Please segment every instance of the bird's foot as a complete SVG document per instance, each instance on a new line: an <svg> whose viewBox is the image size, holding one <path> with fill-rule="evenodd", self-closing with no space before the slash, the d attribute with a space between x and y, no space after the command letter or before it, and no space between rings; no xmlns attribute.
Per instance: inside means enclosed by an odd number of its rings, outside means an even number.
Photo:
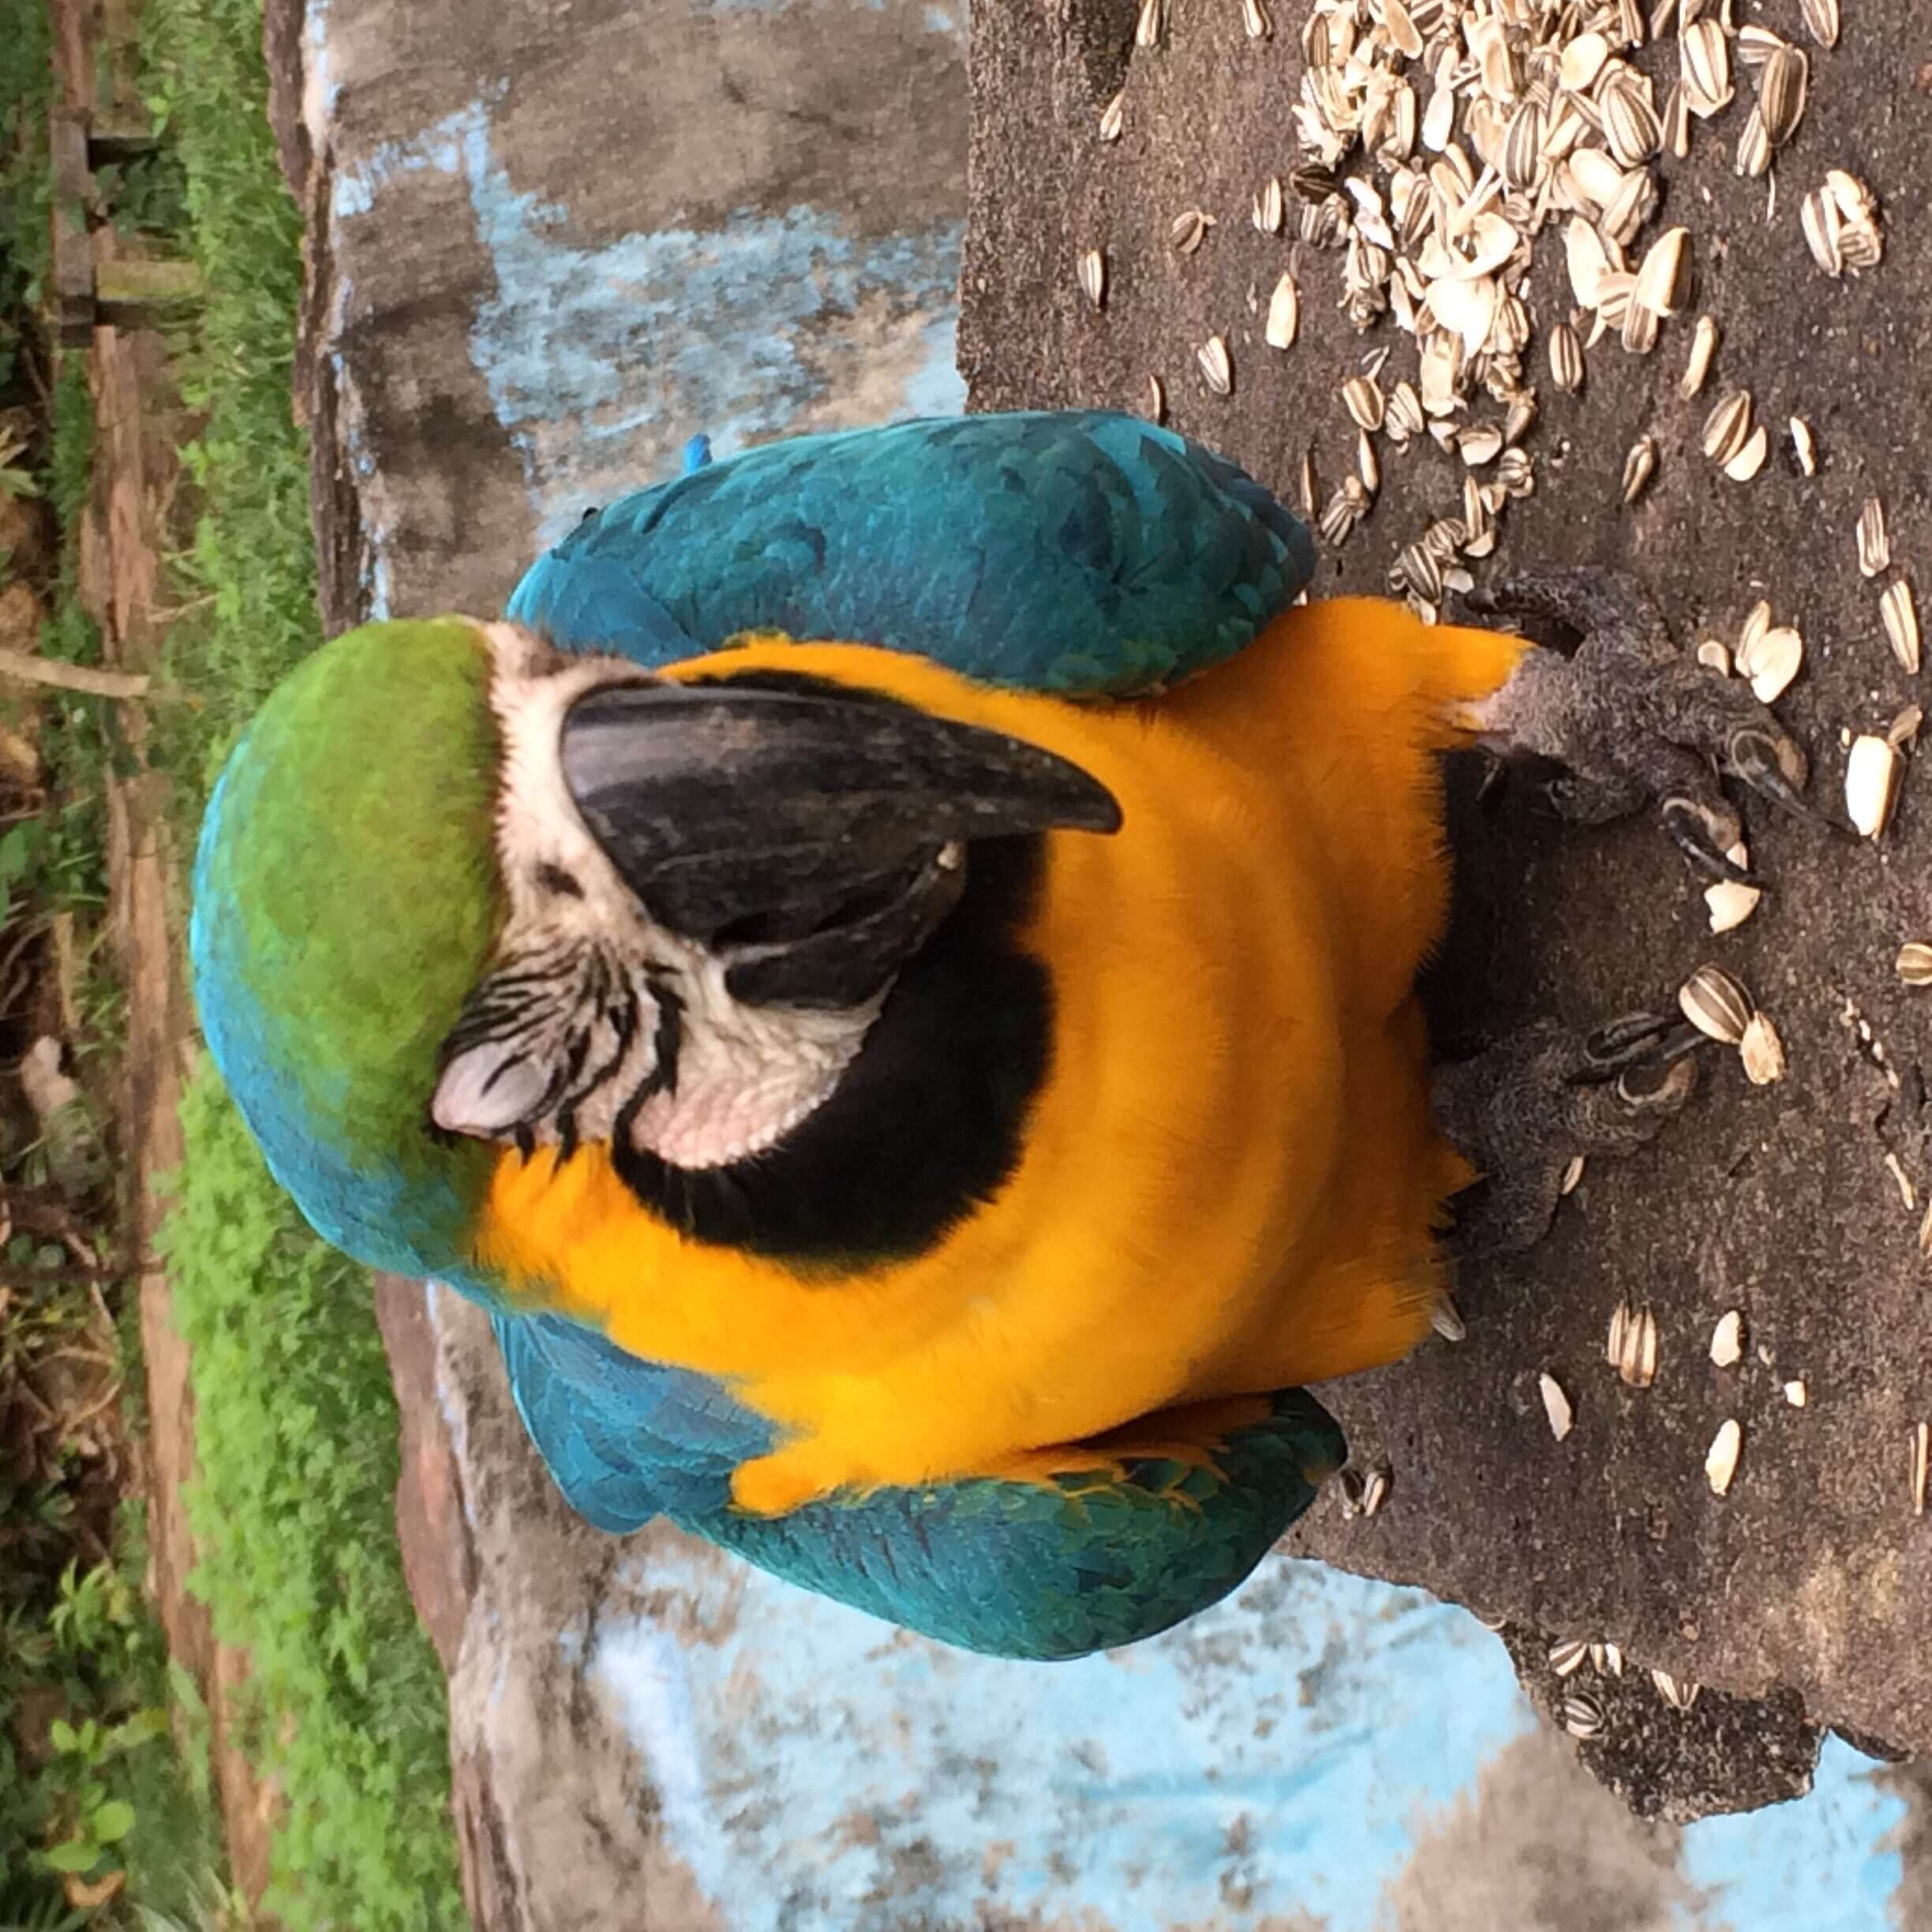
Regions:
<svg viewBox="0 0 1932 1932"><path fill-rule="evenodd" d="M1715 877L1761 884L1728 855L1743 839L1744 824L1720 783L1730 776L1793 814L1823 822L1802 794L1807 775L1806 754L1747 686L1685 658L1675 646L1661 608L1634 578L1607 569L1567 568L1521 574L1471 602L1481 611L1552 620L1580 640L1571 656L1542 646L1530 650L1503 687L1470 709L1466 720L1486 747L1500 753L1553 759L1567 769L1548 789L1554 809L1573 822L1601 823L1654 802L1668 834L1696 867Z"/></svg>
<svg viewBox="0 0 1932 1932"><path fill-rule="evenodd" d="M1694 1062L1687 1057L1705 1037L1676 1017L1639 1013L1616 1018L1581 1041L1555 1022L1539 1022L1470 1060L1438 1067L1432 1083L1432 1105L1438 1125L1483 1178L1452 1204L1455 1222L1447 1245L1459 1260L1522 1251L1540 1241L1551 1224L1571 1162L1582 1155L1623 1154L1646 1144L1686 1103L1695 1084Z"/></svg>

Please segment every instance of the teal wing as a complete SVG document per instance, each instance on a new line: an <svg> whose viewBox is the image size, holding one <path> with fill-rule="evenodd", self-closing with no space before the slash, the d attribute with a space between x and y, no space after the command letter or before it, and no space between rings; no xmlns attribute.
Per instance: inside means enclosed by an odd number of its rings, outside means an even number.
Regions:
<svg viewBox="0 0 1932 1932"><path fill-rule="evenodd" d="M1297 1389L1276 1394L1267 1417L1228 1433L1209 1468L1136 1461L1118 1479L1085 1475L1039 1485L982 1479L835 1496L774 1518L745 1515L728 1501L732 1470L773 1446L771 1428L708 1378L631 1357L592 1331L559 1317L498 1315L496 1322L513 1391L528 1428L570 1503L600 1528L625 1532L661 1514L783 1578L942 1641L993 1655L1061 1660L1139 1641L1208 1606L1237 1586L1308 1505L1346 1451L1339 1428L1312 1397Z"/></svg>
<svg viewBox="0 0 1932 1932"><path fill-rule="evenodd" d="M710 650L745 630L776 629L799 640L836 638L928 655L983 682L1076 695L1128 695L1170 683L1232 655L1309 586L1315 561L1309 534L1264 488L1220 456L1139 417L1109 412L1066 410L919 420L871 429L779 441L694 468L596 511L525 575L507 611L567 650L608 650L655 665Z"/></svg>

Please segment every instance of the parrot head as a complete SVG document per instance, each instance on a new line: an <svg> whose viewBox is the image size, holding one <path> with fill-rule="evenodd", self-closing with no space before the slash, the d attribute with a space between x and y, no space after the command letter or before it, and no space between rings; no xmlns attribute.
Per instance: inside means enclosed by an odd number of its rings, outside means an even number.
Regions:
<svg viewBox="0 0 1932 1932"><path fill-rule="evenodd" d="M846 683L717 658L669 680L615 656L560 654L517 625L449 619L368 625L323 647L273 694L237 746L212 798L197 857L191 945L197 998L212 1054L278 1178L325 1237L371 1264L412 1273L446 1271L502 1148L608 1143L618 1169L723 1170L776 1147L839 1090L901 974L960 906L977 842L1061 827L1110 832L1120 811L1106 789L1073 764L1031 743Z"/></svg>

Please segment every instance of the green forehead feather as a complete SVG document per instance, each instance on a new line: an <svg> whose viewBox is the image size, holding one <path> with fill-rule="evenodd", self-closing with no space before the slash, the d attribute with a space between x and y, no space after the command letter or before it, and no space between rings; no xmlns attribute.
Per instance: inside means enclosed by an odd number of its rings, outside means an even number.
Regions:
<svg viewBox="0 0 1932 1932"><path fill-rule="evenodd" d="M489 661L483 632L465 620L371 624L327 645L291 674L263 707L231 758L211 805L197 860L193 941L197 995L212 1048L276 1170L301 1199L305 1138L316 1137L398 1167L417 1166L430 1152L422 1128L440 1043L487 961L502 919L502 898L491 833L500 749L487 696ZM318 1223L336 1211L302 1202Z"/></svg>

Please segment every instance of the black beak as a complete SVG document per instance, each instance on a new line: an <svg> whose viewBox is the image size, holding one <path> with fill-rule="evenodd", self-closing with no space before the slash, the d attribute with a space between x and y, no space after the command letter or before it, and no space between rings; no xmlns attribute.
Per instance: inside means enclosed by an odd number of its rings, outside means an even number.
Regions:
<svg viewBox="0 0 1932 1932"><path fill-rule="evenodd" d="M1104 833L1118 829L1121 813L1110 792L1073 763L1017 738L923 713L892 699L814 680L762 674L723 682L615 686L587 694L566 714L560 740L564 777L586 824L652 919L688 938L739 956L727 983L741 998L814 1005L854 1005L881 987L955 904L964 884L963 844L1059 827Z"/></svg>

